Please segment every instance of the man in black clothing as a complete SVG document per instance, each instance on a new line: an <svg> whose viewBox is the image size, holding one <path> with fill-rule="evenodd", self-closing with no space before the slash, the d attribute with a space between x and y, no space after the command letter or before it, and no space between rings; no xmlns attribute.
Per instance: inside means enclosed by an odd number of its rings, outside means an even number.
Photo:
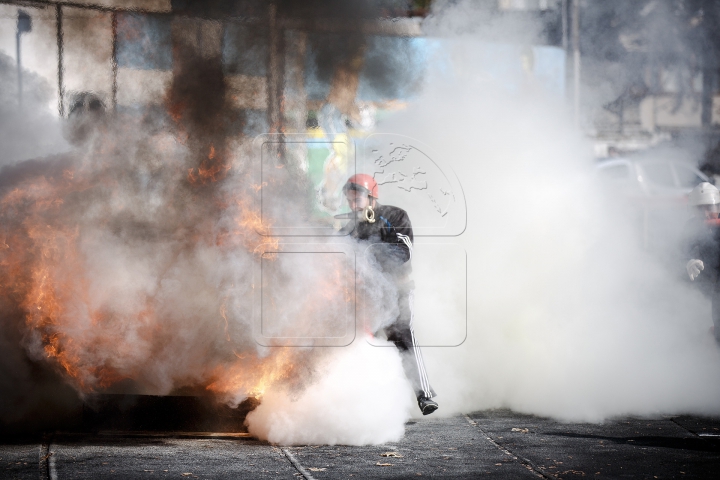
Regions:
<svg viewBox="0 0 720 480"><path fill-rule="evenodd" d="M386 275L398 286L399 295L398 299L399 315L393 324L384 329L389 341L393 342L400 351L404 369L415 390L419 407L423 414L427 415L437 410L438 404L431 399L436 395L429 383L422 356L414 335L413 324L414 282L410 279L413 242L413 230L407 213L401 208L378 204L378 186L372 176L364 174L358 174L351 177L346 183L343 190L352 211L351 220L341 231L359 240L365 240L372 244L370 250L374 255L380 269Z"/></svg>
<svg viewBox="0 0 720 480"><path fill-rule="evenodd" d="M691 280L699 283L703 291L711 297L712 307L712 318L714 326L714 334L716 341L720 344L720 282L718 282L718 274L720 270L720 222L718 218L720 211L720 191L712 184L704 182L693 189L689 196L688 201L690 205L696 207L696 215L687 223L686 232L688 238L686 256L686 270Z"/></svg>

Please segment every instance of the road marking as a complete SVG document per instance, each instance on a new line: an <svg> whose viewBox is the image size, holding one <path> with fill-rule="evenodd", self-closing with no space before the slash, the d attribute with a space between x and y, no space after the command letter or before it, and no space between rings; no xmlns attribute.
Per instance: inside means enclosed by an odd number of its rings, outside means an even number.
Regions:
<svg viewBox="0 0 720 480"><path fill-rule="evenodd" d="M297 470L306 480L315 480L313 476L306 470L302 466L292 453L290 452L288 448L280 448L283 453Z"/></svg>
<svg viewBox="0 0 720 480"><path fill-rule="evenodd" d="M531 472L539 477L546 479L550 479L552 478L546 475L532 462L526 458L515 454L495 441L473 420L466 414L463 415L470 425L476 428L484 437L501 451L515 460Z"/></svg>

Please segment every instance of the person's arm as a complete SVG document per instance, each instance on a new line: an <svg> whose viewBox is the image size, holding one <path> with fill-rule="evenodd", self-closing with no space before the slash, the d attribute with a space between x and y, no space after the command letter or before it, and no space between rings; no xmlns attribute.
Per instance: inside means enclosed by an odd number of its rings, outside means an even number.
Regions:
<svg viewBox="0 0 720 480"><path fill-rule="evenodd" d="M695 218L687 223L684 232L684 240L681 242L685 268L688 278L692 281L697 281L714 283L717 278L717 267L720 256L720 239L717 228L713 226L709 227L705 221Z"/></svg>
<svg viewBox="0 0 720 480"><path fill-rule="evenodd" d="M381 214L378 219L382 224L382 241L387 244L386 251L387 255L392 259L393 263L402 264L412 259L413 243L414 239L412 226L407 214L403 209L395 208L387 212L387 218Z"/></svg>

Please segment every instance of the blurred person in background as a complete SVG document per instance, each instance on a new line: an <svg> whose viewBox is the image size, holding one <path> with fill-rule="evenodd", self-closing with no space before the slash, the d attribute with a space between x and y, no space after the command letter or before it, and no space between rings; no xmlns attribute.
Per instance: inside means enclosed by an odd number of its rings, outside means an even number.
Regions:
<svg viewBox="0 0 720 480"><path fill-rule="evenodd" d="M712 304L713 333L717 342L720 344L720 284L718 280L718 274L720 270L720 222L718 218L720 213L720 191L713 185L707 182L703 182L694 188L689 195L688 200L689 205L695 210L695 215L688 222L685 233L687 234L685 257L687 261L685 267L690 280L697 282L704 293L710 296Z"/></svg>
<svg viewBox="0 0 720 480"><path fill-rule="evenodd" d="M398 300L399 314L394 323L384 329L387 339L399 349L406 375L413 385L420 410L425 416L437 410L438 404L431 399L436 395L429 382L421 352L417 344L413 328L414 283L411 278L411 262L414 236L411 223L406 210L393 206L378 204L379 186L372 176L365 174L357 174L349 178L342 189L353 213L341 216L352 220L340 230L356 239L370 242L371 248L379 267L385 275L389 277L398 288Z"/></svg>
<svg viewBox="0 0 720 480"><path fill-rule="evenodd" d="M91 140L93 136L97 134L106 127L107 117L107 109L104 102L97 94L90 92L80 92L73 95L70 104L69 112L63 126L63 132L65 137L69 143L77 147L82 145Z"/></svg>

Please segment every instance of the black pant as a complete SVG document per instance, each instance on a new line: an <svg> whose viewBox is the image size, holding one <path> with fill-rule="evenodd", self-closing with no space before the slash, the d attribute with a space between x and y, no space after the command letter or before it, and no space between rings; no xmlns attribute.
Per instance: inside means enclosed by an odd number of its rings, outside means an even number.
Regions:
<svg viewBox="0 0 720 480"><path fill-rule="evenodd" d="M712 317L714 328L714 335L717 342L720 343L720 282L716 282L713 289L711 301L711 305Z"/></svg>
<svg viewBox="0 0 720 480"><path fill-rule="evenodd" d="M415 338L413 327L414 313L413 315L414 290L401 291L398 301L400 313L396 321L384 329L388 340L394 343L400 352L405 373L411 382L417 397L423 397L431 398L436 395L429 382L422 355Z"/></svg>

